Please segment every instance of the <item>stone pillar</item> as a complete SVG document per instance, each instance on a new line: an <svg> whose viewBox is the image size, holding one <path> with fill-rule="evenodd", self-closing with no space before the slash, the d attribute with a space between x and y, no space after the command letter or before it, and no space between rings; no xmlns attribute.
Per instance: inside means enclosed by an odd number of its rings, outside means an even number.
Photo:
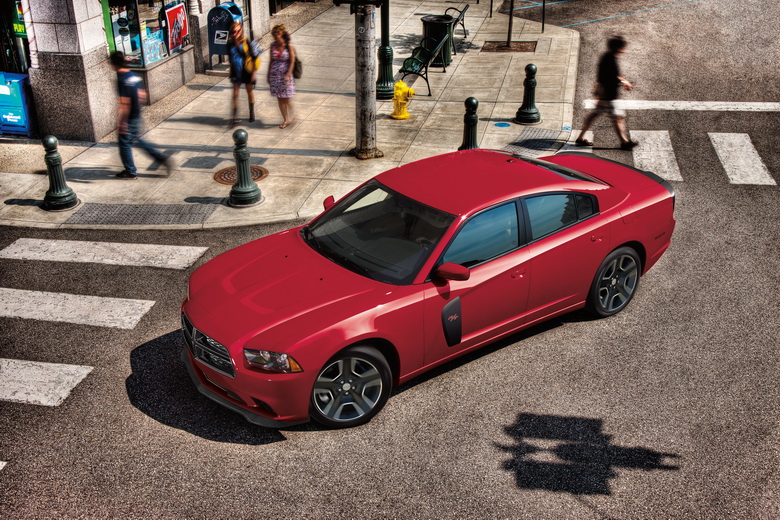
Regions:
<svg viewBox="0 0 780 520"><path fill-rule="evenodd" d="M55 2L47 0L29 0L31 24L37 47L37 66L30 69L30 80L40 134L54 134L66 139L96 141L111 132L115 126L115 77L109 65L105 30L100 2L84 0L62 0Z"/></svg>

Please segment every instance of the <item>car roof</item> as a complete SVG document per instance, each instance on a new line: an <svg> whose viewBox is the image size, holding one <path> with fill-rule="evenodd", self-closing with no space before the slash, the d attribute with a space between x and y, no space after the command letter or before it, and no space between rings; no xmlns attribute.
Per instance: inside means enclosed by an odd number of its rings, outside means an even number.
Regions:
<svg viewBox="0 0 780 520"><path fill-rule="evenodd" d="M574 178L554 171L507 152L475 149L449 153L417 161L386 171L375 178L380 182L390 188L425 204L455 215L464 215L500 202L522 196L546 192L575 190L582 191L606 188L603 184L593 181Z"/></svg>

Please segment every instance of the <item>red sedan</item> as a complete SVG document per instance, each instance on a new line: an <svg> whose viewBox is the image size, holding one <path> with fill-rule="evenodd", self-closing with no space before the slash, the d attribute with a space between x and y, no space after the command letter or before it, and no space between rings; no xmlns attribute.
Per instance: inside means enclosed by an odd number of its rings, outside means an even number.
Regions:
<svg viewBox="0 0 780 520"><path fill-rule="evenodd" d="M381 173L334 204L332 197L325 201L326 210L311 223L242 245L208 262L192 274L182 311L183 332L187 345L181 356L201 393L261 426L282 427L313 420L331 427L351 427L367 422L385 405L392 388L444 362L547 319L587 306L596 316L609 316L624 309L636 293L641 275L647 272L668 248L675 225L673 188L658 176L588 154L558 154L538 161L498 151L466 150L418 161Z"/></svg>

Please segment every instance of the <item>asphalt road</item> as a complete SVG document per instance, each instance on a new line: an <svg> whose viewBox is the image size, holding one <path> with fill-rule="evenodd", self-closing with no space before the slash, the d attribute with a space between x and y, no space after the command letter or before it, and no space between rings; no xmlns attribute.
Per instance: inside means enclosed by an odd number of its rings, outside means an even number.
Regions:
<svg viewBox="0 0 780 520"><path fill-rule="evenodd" d="M133 330L0 318L0 358L88 365L95 368L59 407L0 403L0 499L1 518L502 518L556 519L719 518L769 519L780 517L780 450L778 370L780 192L777 186L730 185L706 133L747 133L774 178L780 182L780 158L775 145L779 114L645 111L628 114L631 130L669 130L684 181L676 182L678 226L671 249L641 282L638 294L624 313L601 321L574 314L530 330L440 368L395 390L385 409L365 427L331 432L310 424L280 431L257 428L199 395L181 365L178 308L189 272L135 267L0 260L2 287L153 300L156 304ZM587 99L605 37L620 30L633 44L623 60L625 74L638 84L632 99L739 101L777 101L777 83L754 84L732 71L768 57L768 32L777 17L763 2L700 1L576 26L584 35L577 100ZM284 226L187 232L50 231L0 227L0 249L21 237L205 246L209 248L197 265L228 249ZM662 6L663 2L571 2L548 6L547 22L561 25ZM633 155L620 151L607 121L595 127L597 155L630 163ZM778 59L750 69L750 77L777 78ZM576 110L575 127L586 111Z"/></svg>

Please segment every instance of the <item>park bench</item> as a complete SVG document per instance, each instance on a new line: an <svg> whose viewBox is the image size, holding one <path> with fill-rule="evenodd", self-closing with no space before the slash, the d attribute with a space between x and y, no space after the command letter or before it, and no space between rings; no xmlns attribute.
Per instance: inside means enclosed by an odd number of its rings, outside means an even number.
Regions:
<svg viewBox="0 0 780 520"><path fill-rule="evenodd" d="M464 8L460 10L454 7L447 8L445 11L445 15L453 16L454 20L450 27L450 37L452 44L453 53L457 55L456 46L454 40L454 30L456 25L460 24L463 30L463 37L464 41L468 35L468 32L465 27L464 18L465 14L469 8L469 4L466 4ZM457 17L450 14L451 10L453 13L458 12Z"/></svg>
<svg viewBox="0 0 780 520"><path fill-rule="evenodd" d="M440 41L430 37L423 38L418 46L414 48L410 57L405 59L399 73L402 74L401 81L408 75L412 74L423 78L428 86L429 91L428 95L431 96L431 90L428 78L428 69L434 60L441 52L449 37L446 33ZM447 65L443 65L445 73Z"/></svg>

